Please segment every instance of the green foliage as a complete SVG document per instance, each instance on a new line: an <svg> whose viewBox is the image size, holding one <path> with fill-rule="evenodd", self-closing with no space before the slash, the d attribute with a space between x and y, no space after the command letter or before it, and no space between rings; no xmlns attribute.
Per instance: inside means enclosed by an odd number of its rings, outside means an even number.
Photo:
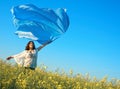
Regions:
<svg viewBox="0 0 120 89"><path fill-rule="evenodd" d="M70 70L70 74L61 73L57 71L55 72L46 71L46 66L41 66L41 67L36 69L35 71L16 66L17 65L13 65L2 60L0 60L0 89L120 89L120 80L114 79L108 82L106 77L100 80L97 80L96 77L92 79L91 80L89 74L85 75L87 76L83 76L80 74L78 74L74 76L72 75L74 71Z"/></svg>

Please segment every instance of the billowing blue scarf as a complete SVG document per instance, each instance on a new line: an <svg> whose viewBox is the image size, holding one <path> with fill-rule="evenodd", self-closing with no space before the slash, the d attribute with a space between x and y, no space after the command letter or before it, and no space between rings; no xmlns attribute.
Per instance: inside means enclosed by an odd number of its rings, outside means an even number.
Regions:
<svg viewBox="0 0 120 89"><path fill-rule="evenodd" d="M66 9L60 8L59 8L55 10L53 10L49 8L39 8L34 5L30 4L25 4L27 5L20 5L13 7L11 11L12 11L13 17L13 22L15 26L17 29L17 31L15 33L21 38L27 38L29 39L38 41L41 44L43 44L47 42L48 41L53 41L58 38L63 34L65 33L68 28L69 24L69 19L66 13Z"/></svg>

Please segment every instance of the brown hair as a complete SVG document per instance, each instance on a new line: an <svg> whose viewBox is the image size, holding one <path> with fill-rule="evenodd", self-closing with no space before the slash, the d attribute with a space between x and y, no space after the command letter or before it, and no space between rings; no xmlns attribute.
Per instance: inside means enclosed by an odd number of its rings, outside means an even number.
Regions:
<svg viewBox="0 0 120 89"><path fill-rule="evenodd" d="M33 41L30 41L29 41L26 46L25 50L29 50L29 44L32 42L33 44L33 51L35 49L35 45Z"/></svg>

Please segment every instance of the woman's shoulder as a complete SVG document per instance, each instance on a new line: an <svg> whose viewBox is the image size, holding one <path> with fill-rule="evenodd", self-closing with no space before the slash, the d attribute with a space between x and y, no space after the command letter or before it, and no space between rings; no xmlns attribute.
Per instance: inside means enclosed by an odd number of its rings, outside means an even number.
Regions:
<svg viewBox="0 0 120 89"><path fill-rule="evenodd" d="M24 50L23 53L27 53L28 51L29 50Z"/></svg>

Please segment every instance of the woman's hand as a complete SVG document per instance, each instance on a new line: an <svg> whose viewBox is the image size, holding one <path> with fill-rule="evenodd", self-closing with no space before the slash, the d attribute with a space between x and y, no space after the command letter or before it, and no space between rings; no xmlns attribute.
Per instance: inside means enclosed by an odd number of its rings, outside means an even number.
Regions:
<svg viewBox="0 0 120 89"><path fill-rule="evenodd" d="M44 47L52 42L53 41L49 41L45 43L41 46L39 48L38 46L38 51L39 51Z"/></svg>
<svg viewBox="0 0 120 89"><path fill-rule="evenodd" d="M45 44L49 44L53 41L49 41Z"/></svg>
<svg viewBox="0 0 120 89"><path fill-rule="evenodd" d="M6 58L6 60L9 60L13 58L11 55L10 57Z"/></svg>

